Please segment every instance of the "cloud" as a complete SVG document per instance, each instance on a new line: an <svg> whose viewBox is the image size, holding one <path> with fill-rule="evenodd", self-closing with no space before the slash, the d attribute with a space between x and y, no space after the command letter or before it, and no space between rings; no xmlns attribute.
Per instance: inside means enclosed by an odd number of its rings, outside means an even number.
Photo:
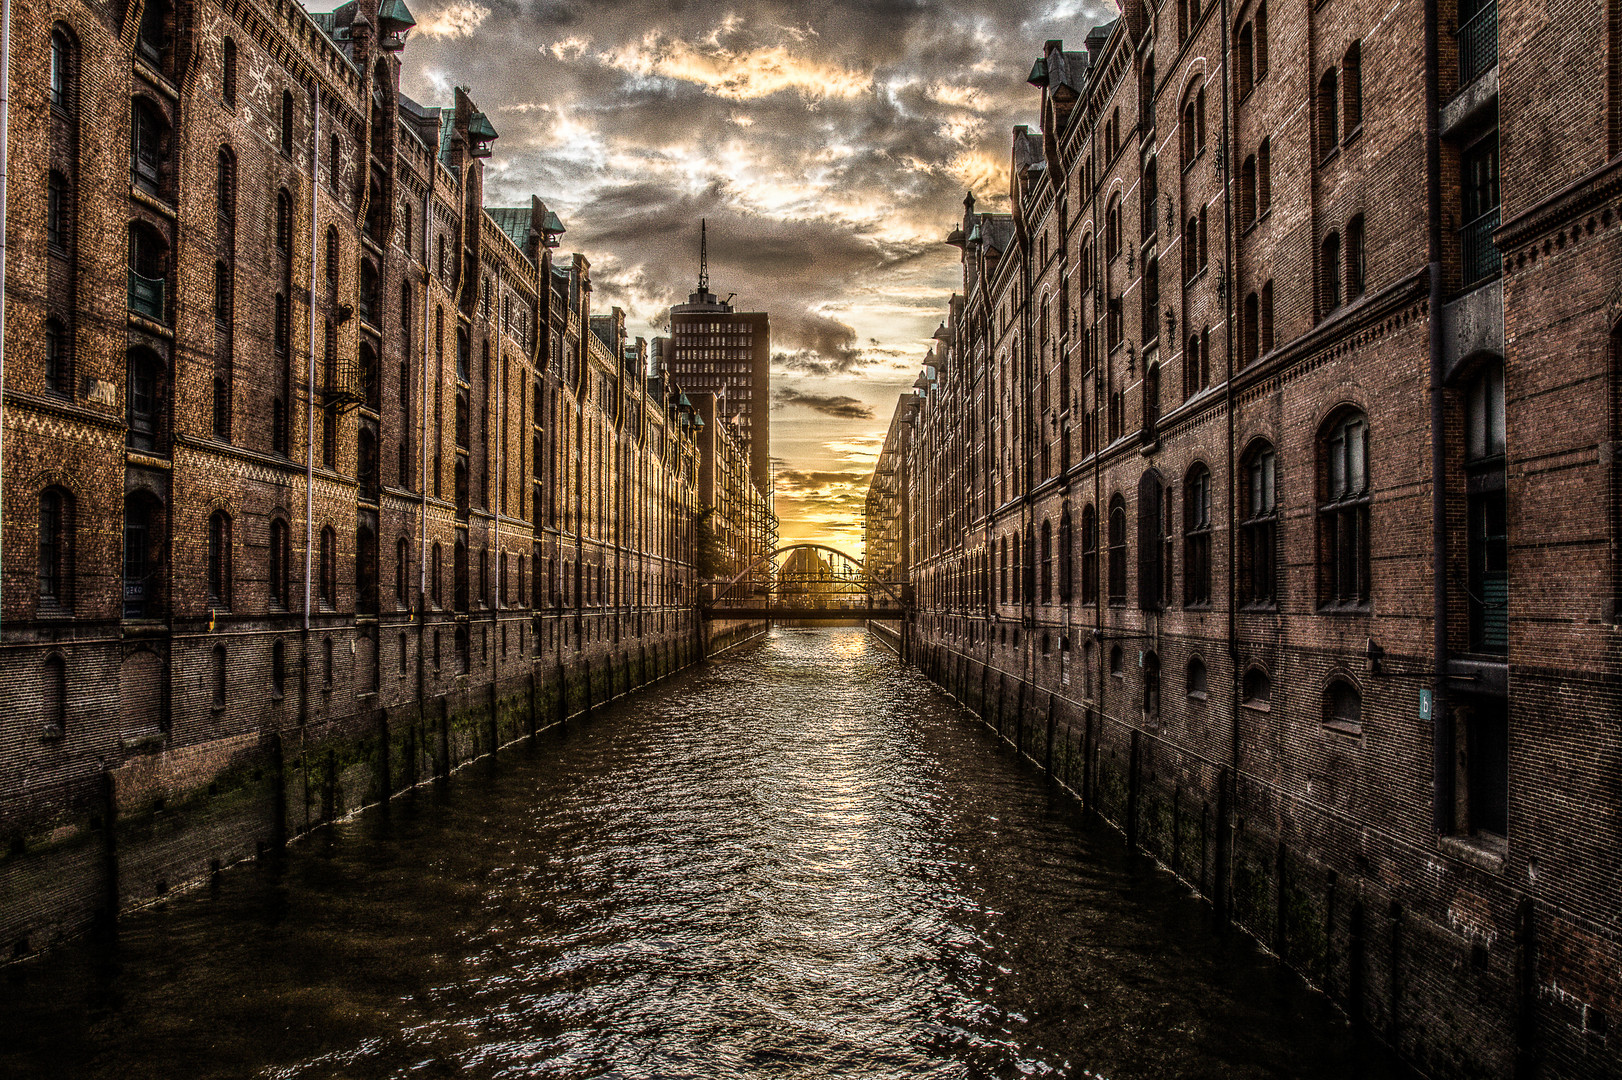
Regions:
<svg viewBox="0 0 1622 1080"><path fill-rule="evenodd" d="M471 37L491 14L491 9L470 0L454 0L448 6L425 16L415 27L416 33L438 38L462 38Z"/></svg>
<svg viewBox="0 0 1622 1080"><path fill-rule="evenodd" d="M683 302L696 286L699 220L708 221L710 288L742 310L769 313L774 377L807 400L776 400L787 413L773 431L773 453L787 461L782 473L864 470L852 488L798 488L778 501L784 536L850 536L852 512L876 456L893 399L915 376L952 292L963 288L958 253L941 241L960 217L966 189L986 211L1006 210L1011 127L1038 124L1039 93L1023 81L1044 40L1058 37L1077 50L1091 26L1119 15L1105 0L736 0L720 7L660 0L516 0L434 0L404 58L401 89L426 105L447 105L452 86L465 86L502 132L484 174L489 205L525 205L538 194L569 226L560 258L579 251L591 261L594 311L622 307L633 335L662 334L670 304Z"/></svg>
<svg viewBox="0 0 1622 1080"><path fill-rule="evenodd" d="M807 393L787 387L779 387L776 392L776 400L780 405L801 406L831 417L848 420L870 420L875 417L872 408L857 398L848 396Z"/></svg>
<svg viewBox="0 0 1622 1080"><path fill-rule="evenodd" d="M749 100L792 90L811 103L828 97L851 98L871 90L871 74L794 54L784 45L738 49L725 48L719 41L725 25L697 45L680 39L668 39L658 32L650 32L641 41L599 54L597 58L608 66L643 77L656 76L692 83L719 97L734 100Z"/></svg>

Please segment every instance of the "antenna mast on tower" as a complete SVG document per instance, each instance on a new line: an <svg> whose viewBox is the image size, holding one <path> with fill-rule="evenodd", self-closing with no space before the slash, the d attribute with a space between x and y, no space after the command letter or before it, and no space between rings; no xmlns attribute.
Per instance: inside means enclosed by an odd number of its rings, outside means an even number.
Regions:
<svg viewBox="0 0 1622 1080"><path fill-rule="evenodd" d="M700 269L698 283L698 292L707 292L707 219L701 219Z"/></svg>

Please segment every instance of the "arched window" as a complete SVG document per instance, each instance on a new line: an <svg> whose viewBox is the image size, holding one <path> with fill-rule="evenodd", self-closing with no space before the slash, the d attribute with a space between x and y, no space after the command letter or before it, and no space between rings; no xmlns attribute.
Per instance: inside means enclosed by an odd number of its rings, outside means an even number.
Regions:
<svg viewBox="0 0 1622 1080"><path fill-rule="evenodd" d="M40 678L42 735L46 738L60 738L65 734L68 699L65 658L59 653L53 653L45 658Z"/></svg>
<svg viewBox="0 0 1622 1080"><path fill-rule="evenodd" d="M357 362L359 382L359 388L363 395L366 406L374 411L381 411L381 371L376 351L368 340L363 339L357 351Z"/></svg>
<svg viewBox="0 0 1622 1080"><path fill-rule="evenodd" d="M67 252L71 238L71 223L72 195L70 182L64 174L52 169L47 177L46 224L46 240L48 248L54 253L63 255Z"/></svg>
<svg viewBox="0 0 1622 1080"><path fill-rule="evenodd" d="M124 617L131 619L157 618L161 613L161 555L164 539L163 506L151 492L138 489L125 497L123 578L124 588Z"/></svg>
<svg viewBox="0 0 1622 1080"><path fill-rule="evenodd" d="M1010 602L1009 588L1010 566L1009 540L1006 534L1001 538L1000 571L1001 575L1000 592L1000 601L1005 604Z"/></svg>
<svg viewBox="0 0 1622 1080"><path fill-rule="evenodd" d="M76 51L72 39L64 26L58 24L51 30L50 47L49 97L52 107L71 113L76 111Z"/></svg>
<svg viewBox="0 0 1622 1080"><path fill-rule="evenodd" d="M375 326L381 324L382 314L380 302L380 280L376 265L371 259L362 259L360 265L359 314L364 321Z"/></svg>
<svg viewBox="0 0 1622 1080"><path fill-rule="evenodd" d="M1319 160L1325 160L1339 145L1339 103L1337 70L1332 67L1323 74L1318 85L1317 102L1317 115L1319 134Z"/></svg>
<svg viewBox="0 0 1622 1080"><path fill-rule="evenodd" d="M1170 569L1165 557L1165 550L1169 542L1170 532L1165 527L1164 520L1169 502L1157 472L1151 468L1141 475L1138 487L1137 508L1138 552L1138 607L1142 610L1160 610L1164 605Z"/></svg>
<svg viewBox="0 0 1622 1080"><path fill-rule="evenodd" d="M273 518L270 525L268 583L271 605L277 608L288 609L290 552L289 531L287 523L283 518Z"/></svg>
<svg viewBox="0 0 1622 1080"><path fill-rule="evenodd" d="M375 613L379 610L378 563L378 546L376 534L369 525L363 524L357 528L354 573L356 600L356 610L368 613Z"/></svg>
<svg viewBox="0 0 1622 1080"><path fill-rule="evenodd" d="M1205 466L1197 463L1189 470L1184 482L1184 603L1188 606L1206 606L1211 603L1212 553L1211 530L1211 474Z"/></svg>
<svg viewBox="0 0 1622 1080"><path fill-rule="evenodd" d="M454 608L459 611L467 611L470 607L469 576L469 557L466 542L459 538L456 542L453 552L454 596Z"/></svg>
<svg viewBox="0 0 1622 1080"><path fill-rule="evenodd" d="M212 699L211 704L214 709L222 709L226 706L228 683L228 669L226 647L222 644L216 644L212 651Z"/></svg>
<svg viewBox="0 0 1622 1080"><path fill-rule="evenodd" d="M1066 505L1062 513L1058 539L1060 564L1059 581L1060 601L1068 604L1074 597L1074 540L1071 510Z"/></svg>
<svg viewBox="0 0 1622 1080"><path fill-rule="evenodd" d="M1142 710L1145 717L1152 720L1158 718L1160 713L1160 665L1157 653L1148 651L1143 658Z"/></svg>
<svg viewBox="0 0 1622 1080"><path fill-rule="evenodd" d="M1123 651L1119 645L1113 645L1109 654L1109 673L1114 676L1120 677L1124 676L1124 664Z"/></svg>
<svg viewBox="0 0 1622 1080"><path fill-rule="evenodd" d="M1241 228L1247 228L1255 223L1259 215L1257 200L1257 163L1255 154L1246 157L1242 165L1239 189L1239 215Z"/></svg>
<svg viewBox="0 0 1622 1080"><path fill-rule="evenodd" d="M1158 363L1151 363L1145 372L1142 384L1142 429L1145 440L1152 440L1156 432L1160 413L1159 405L1160 393L1160 367Z"/></svg>
<svg viewBox="0 0 1622 1080"><path fill-rule="evenodd" d="M1271 153L1270 148L1270 138L1265 138L1260 142L1255 158L1256 163L1255 176L1255 201L1257 218L1264 216L1270 211L1271 197L1270 164Z"/></svg>
<svg viewBox="0 0 1622 1080"><path fill-rule="evenodd" d="M1342 299L1340 275L1341 269L1340 263L1341 247L1339 233L1331 232L1323 242L1321 252L1320 275L1320 288L1321 314L1326 316L1340 306Z"/></svg>
<svg viewBox="0 0 1622 1080"><path fill-rule="evenodd" d="M275 241L277 249L284 254L291 253L293 208L291 197L287 189L283 188L278 190L276 209L276 234Z"/></svg>
<svg viewBox="0 0 1622 1080"><path fill-rule="evenodd" d="M1159 205L1157 163L1157 158L1151 157L1144 164L1142 178L1142 193L1140 198L1141 212L1141 238L1146 241L1157 235L1159 222ZM1151 108L1145 114L1152 122L1153 112ZM1068 324L1068 319L1063 319L1064 324ZM1069 292L1065 292L1066 300Z"/></svg>
<svg viewBox="0 0 1622 1080"><path fill-rule="evenodd" d="M1366 261L1364 227L1364 217L1360 214L1353 217L1346 226L1345 243L1346 275L1346 295L1348 299L1356 299L1364 294L1366 286Z"/></svg>
<svg viewBox="0 0 1622 1080"><path fill-rule="evenodd" d="M74 577L75 504L72 495L63 488L53 486L44 490L39 497L37 578L41 608L47 611L66 611L71 607Z"/></svg>
<svg viewBox="0 0 1622 1080"><path fill-rule="evenodd" d="M230 327L232 311L231 284L231 271L225 260L221 259L215 261L213 288L213 312L216 325L222 327Z"/></svg>
<svg viewBox="0 0 1622 1080"><path fill-rule="evenodd" d="M1051 522L1043 521L1041 529L1041 544L1040 597L1042 605L1048 605L1052 602L1053 570L1052 529Z"/></svg>
<svg viewBox="0 0 1622 1080"><path fill-rule="evenodd" d="M1361 693L1349 680L1342 677L1333 679L1325 690L1323 722L1327 728L1347 734L1360 735L1362 731L1361 720Z"/></svg>
<svg viewBox="0 0 1622 1080"><path fill-rule="evenodd" d="M229 146L220 149L217 159L216 176L216 214L221 240L228 243L235 226L237 195L237 166L234 153Z"/></svg>
<svg viewBox="0 0 1622 1080"><path fill-rule="evenodd" d="M431 555L429 577L429 584L432 605L436 608L442 607L442 549L440 543L435 542L431 550Z"/></svg>
<svg viewBox="0 0 1622 1080"><path fill-rule="evenodd" d="M1246 707L1265 710L1270 707L1271 681L1266 671L1259 666L1252 666L1245 671L1242 682L1241 701Z"/></svg>
<svg viewBox="0 0 1622 1080"><path fill-rule="evenodd" d="M235 109L237 93L237 47L233 39L228 36L224 38L222 52L222 76L221 89L223 98L227 106Z"/></svg>
<svg viewBox="0 0 1622 1080"><path fill-rule="evenodd" d="M1260 313L1259 322L1260 352L1264 355L1274 348L1274 325L1273 282L1269 280L1263 284L1260 299Z"/></svg>
<svg viewBox="0 0 1622 1080"><path fill-rule="evenodd" d="M1126 560L1127 556L1126 537L1126 513L1124 500L1119 494L1112 499L1109 512L1108 561L1109 604L1118 606L1126 603L1128 574Z"/></svg>
<svg viewBox="0 0 1622 1080"><path fill-rule="evenodd" d="M54 317L46 318L44 333L45 359L45 387L49 392L71 398L74 385L70 352L68 346L68 336L62 323Z"/></svg>
<svg viewBox="0 0 1622 1080"><path fill-rule="evenodd" d="M165 197L168 159L168 124L159 108L147 98L137 97L132 102L132 182L142 190L154 196Z"/></svg>
<svg viewBox="0 0 1622 1080"><path fill-rule="evenodd" d="M127 384L126 407L127 443L132 448L146 450L160 449L162 442L164 410L164 375L162 363L156 355L149 350L142 348L131 350L127 355Z"/></svg>
<svg viewBox="0 0 1622 1080"><path fill-rule="evenodd" d="M130 224L128 231L128 268L129 276L127 301L130 311L160 323L167 322L166 288L169 264L169 246L162 233L147 222L135 221Z"/></svg>
<svg viewBox="0 0 1622 1080"><path fill-rule="evenodd" d="M289 156L293 153L294 117L294 105L292 92L285 90L281 94L280 149L282 154Z"/></svg>
<svg viewBox="0 0 1622 1080"><path fill-rule="evenodd" d="M1207 696L1208 677L1206 666L1201 658L1196 655L1188 661L1186 677L1186 693L1189 698L1197 700L1205 700Z"/></svg>
<svg viewBox="0 0 1622 1080"><path fill-rule="evenodd" d="M1362 118L1361 87L1361 43L1353 41L1344 55L1342 66L1341 92L1342 104L1342 130L1348 140L1359 129Z"/></svg>
<svg viewBox="0 0 1622 1080"><path fill-rule="evenodd" d="M1505 460L1506 444L1503 364L1495 357L1483 365L1466 390L1465 468L1467 497L1470 630L1471 651L1502 653L1507 650L1507 515L1505 493Z"/></svg>
<svg viewBox="0 0 1622 1080"><path fill-rule="evenodd" d="M1247 365L1254 362L1259 356L1259 301L1256 292L1251 292L1245 296L1241 318L1241 363Z"/></svg>
<svg viewBox="0 0 1622 1080"><path fill-rule="evenodd" d="M340 259L340 240L337 227L330 224L325 234L324 257L324 271L329 293L335 291L338 285L341 270Z"/></svg>
<svg viewBox="0 0 1622 1080"><path fill-rule="evenodd" d="M1261 3L1257 7L1253 22L1255 30L1254 41L1254 61L1255 79L1259 81L1268 73L1268 47L1267 10L1266 3Z"/></svg>
<svg viewBox="0 0 1622 1080"><path fill-rule="evenodd" d="M1098 598L1098 527L1095 508L1090 503L1082 510L1082 602L1090 604L1096 603Z"/></svg>
<svg viewBox="0 0 1622 1080"><path fill-rule="evenodd" d="M1237 73L1237 91L1242 100L1253 88L1255 76L1254 65L1254 31L1251 22L1245 22L1238 31L1235 48Z"/></svg>
<svg viewBox="0 0 1622 1080"><path fill-rule="evenodd" d="M1120 195L1115 195L1110 198L1106 214L1106 222L1105 239L1106 257L1113 259L1120 254L1121 249L1120 208Z"/></svg>
<svg viewBox="0 0 1622 1080"><path fill-rule="evenodd" d="M402 537L397 540L396 553L395 578L395 595L397 608L405 608L408 604L408 582L409 544L406 538Z"/></svg>
<svg viewBox="0 0 1622 1080"><path fill-rule="evenodd" d="M208 598L211 604L228 610L231 606L232 572L231 519L224 510L216 510L208 520L207 575Z"/></svg>
<svg viewBox="0 0 1622 1080"><path fill-rule="evenodd" d="M1200 142L1198 138L1198 129L1201 125L1196 117L1197 103L1192 93L1185 100L1183 107L1180 134L1182 165L1185 170L1190 166L1200 150Z"/></svg>
<svg viewBox="0 0 1622 1080"><path fill-rule="evenodd" d="M1239 601L1241 605L1271 606L1275 601L1277 534L1276 465L1275 452L1270 444L1260 441L1252 445L1243 460L1241 471L1239 550Z"/></svg>
<svg viewBox="0 0 1622 1080"><path fill-rule="evenodd" d="M1363 412L1348 409L1335 414L1320 437L1320 497L1318 511L1319 555L1319 604L1325 607L1359 607L1369 600L1369 488L1367 450L1368 422Z"/></svg>
<svg viewBox="0 0 1622 1080"><path fill-rule="evenodd" d="M357 477L360 497L365 500L374 501L378 498L379 482L377 439L369 427L362 425L357 436Z"/></svg>
<svg viewBox="0 0 1622 1080"><path fill-rule="evenodd" d="M148 62L164 71L170 39L169 4L163 0L147 0L144 6L141 21L137 31L136 44L138 53Z"/></svg>
<svg viewBox="0 0 1622 1080"><path fill-rule="evenodd" d="M465 328L458 327L456 345L456 375L459 380L465 383L470 381L470 340Z"/></svg>
<svg viewBox="0 0 1622 1080"><path fill-rule="evenodd" d="M336 606L336 533L330 526L324 526L320 533L318 579L319 594L318 598L323 607L332 608Z"/></svg>

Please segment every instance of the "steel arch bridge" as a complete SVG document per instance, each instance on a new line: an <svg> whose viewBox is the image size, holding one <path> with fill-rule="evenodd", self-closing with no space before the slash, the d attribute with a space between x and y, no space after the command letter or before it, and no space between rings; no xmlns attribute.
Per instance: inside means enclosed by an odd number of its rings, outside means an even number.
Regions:
<svg viewBox="0 0 1622 1080"><path fill-rule="evenodd" d="M733 577L706 583L702 607L704 619L765 619L824 622L857 619L903 620L908 604L906 582L871 578L861 560L827 544L803 542L783 546L760 556Z"/></svg>

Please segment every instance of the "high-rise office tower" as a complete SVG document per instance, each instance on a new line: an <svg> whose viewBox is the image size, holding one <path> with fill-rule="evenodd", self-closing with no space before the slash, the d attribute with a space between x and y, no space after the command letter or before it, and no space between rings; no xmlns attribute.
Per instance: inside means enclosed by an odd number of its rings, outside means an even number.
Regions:
<svg viewBox="0 0 1622 1080"><path fill-rule="evenodd" d="M707 229L701 222L700 270L697 290L690 295L687 303L670 308L671 338L665 353L673 377L685 390L714 393L722 415L734 417L749 453L751 477L761 492L769 498L772 489L769 442L770 376L770 338L767 313L735 311L728 296L724 301L709 291L707 268Z"/></svg>

